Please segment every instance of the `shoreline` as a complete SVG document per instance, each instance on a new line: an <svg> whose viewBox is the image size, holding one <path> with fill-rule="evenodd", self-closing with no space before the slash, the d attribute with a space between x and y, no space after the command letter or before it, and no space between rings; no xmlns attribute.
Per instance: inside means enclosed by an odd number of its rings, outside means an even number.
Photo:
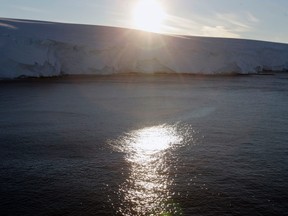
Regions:
<svg viewBox="0 0 288 216"><path fill-rule="evenodd" d="M95 75L91 74L82 75L64 75L44 77L39 77L23 76L15 78L8 78L0 79L0 83L20 82L33 81L90 81L96 81L112 79L127 78L171 78L175 77L198 78L212 78L231 77L235 77L260 76L272 76L282 74L288 74L288 72L262 72L264 73L248 74L240 74L236 73L222 74L201 74L179 73L142 73L130 73L108 74L99 74Z"/></svg>

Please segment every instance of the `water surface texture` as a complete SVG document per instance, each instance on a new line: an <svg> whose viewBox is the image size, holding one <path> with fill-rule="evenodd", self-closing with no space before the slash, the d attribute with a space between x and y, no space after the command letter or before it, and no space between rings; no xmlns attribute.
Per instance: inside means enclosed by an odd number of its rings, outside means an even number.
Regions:
<svg viewBox="0 0 288 216"><path fill-rule="evenodd" d="M288 211L288 113L288 75L281 74L272 76L200 77L179 75L167 76L114 76L71 79L48 79L0 83L0 207L1 215L123 215L194 215L198 216L219 215L285 215Z"/></svg>

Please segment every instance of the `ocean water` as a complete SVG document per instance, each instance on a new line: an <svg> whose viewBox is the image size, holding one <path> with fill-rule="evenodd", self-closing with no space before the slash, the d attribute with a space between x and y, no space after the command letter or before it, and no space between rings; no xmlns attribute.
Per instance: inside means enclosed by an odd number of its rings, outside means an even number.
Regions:
<svg viewBox="0 0 288 216"><path fill-rule="evenodd" d="M136 215L194 215L198 216L231 215L288 215L288 74L279 74L268 76L199 77L181 75L169 76L118 76L32 80L0 83L0 211L2 216L14 215L76 215Z"/></svg>

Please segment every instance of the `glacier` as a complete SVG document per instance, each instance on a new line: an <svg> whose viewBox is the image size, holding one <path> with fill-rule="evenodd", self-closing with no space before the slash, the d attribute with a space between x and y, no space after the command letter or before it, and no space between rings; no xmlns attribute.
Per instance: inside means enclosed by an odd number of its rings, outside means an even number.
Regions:
<svg viewBox="0 0 288 216"><path fill-rule="evenodd" d="M274 72L288 71L288 44L239 39L216 38L187 36L166 35L116 27L95 26L91 25L69 24L27 20L0 18L0 79L11 79L21 77L46 77L68 75L101 75L135 73L153 74L158 73L177 73L210 75L219 74L255 74L267 71Z"/></svg>

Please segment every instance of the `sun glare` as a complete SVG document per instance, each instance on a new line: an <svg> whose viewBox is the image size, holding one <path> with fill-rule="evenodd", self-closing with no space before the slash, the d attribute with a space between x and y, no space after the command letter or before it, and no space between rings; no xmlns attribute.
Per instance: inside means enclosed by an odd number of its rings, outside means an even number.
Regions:
<svg viewBox="0 0 288 216"><path fill-rule="evenodd" d="M175 169L174 162L178 157L175 153L180 148L195 143L194 138L194 132L191 126L178 123L173 125L169 124L164 124L152 126L130 131L124 134L114 141L110 141L114 149L122 153L120 157L124 156L125 160L130 166L127 166L128 169L126 175L124 170L122 177L126 176L126 180L119 186L118 194L121 199L121 205L117 208L117 212L122 215L169 215L178 215L181 210L180 206L173 202L172 198L174 193L173 188L174 182L173 173ZM111 199L112 205L113 200Z"/></svg>
<svg viewBox="0 0 288 216"><path fill-rule="evenodd" d="M133 24L135 28L140 29L145 31L156 32L161 32L166 15L162 5L158 2L155 0L139 0L133 9L132 13L133 19Z"/></svg>

